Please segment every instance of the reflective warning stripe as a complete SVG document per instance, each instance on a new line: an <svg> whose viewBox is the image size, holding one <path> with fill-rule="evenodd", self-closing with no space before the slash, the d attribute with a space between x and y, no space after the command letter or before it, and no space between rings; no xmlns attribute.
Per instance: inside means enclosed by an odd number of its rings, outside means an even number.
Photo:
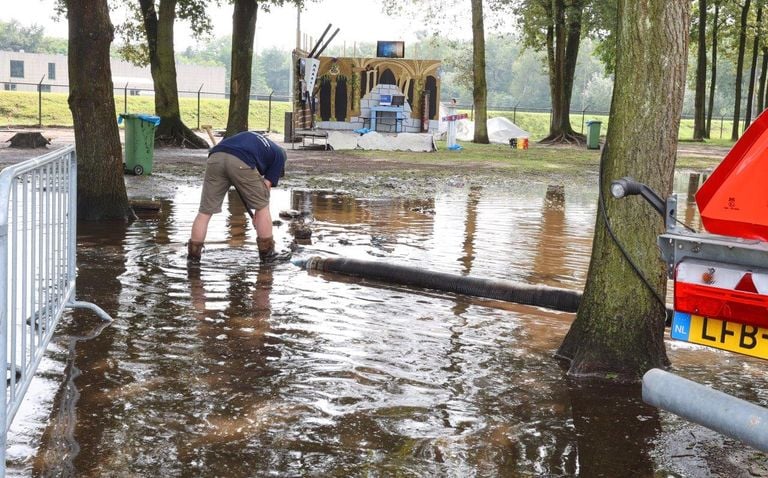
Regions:
<svg viewBox="0 0 768 478"><path fill-rule="evenodd" d="M724 289L737 290L737 285L746 277L751 279L759 295L768 294L768 271L736 265L706 261L686 259L680 262L677 267L675 281Z"/></svg>

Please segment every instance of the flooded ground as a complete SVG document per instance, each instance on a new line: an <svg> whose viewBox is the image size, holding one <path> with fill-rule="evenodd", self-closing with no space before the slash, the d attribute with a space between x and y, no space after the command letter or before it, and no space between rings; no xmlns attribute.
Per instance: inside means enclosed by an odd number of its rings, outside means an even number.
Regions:
<svg viewBox="0 0 768 478"><path fill-rule="evenodd" d="M612 387L572 383L553 356L574 318L572 314L325 274L310 274L288 263L266 268L258 263L254 234L236 197L229 195L222 214L213 217L201 268L187 269L184 246L199 200L199 178L156 175L154 191L164 191L160 213L145 213L132 225L79 224L78 298L98 304L116 319L106 328L85 311L66 316L8 440L11 475L96 477L407 476L489 477L528 476L766 476L766 457L744 446L642 403L639 386ZM336 255L404 264L436 271L582 289L589 263L597 188L589 178L553 185L549 181L459 176L416 194L400 195L394 183L389 194L365 194L313 189L299 179L273 191L273 216L286 209L302 211L313 237L300 245L295 257ZM762 405L768 404L764 361L668 341L674 372ZM688 176L681 175L675 188L682 194L679 218L697 226L697 216L685 204ZM286 221L275 229L278 244L286 248L294 238ZM134 194L148 178L128 178L129 188Z"/></svg>

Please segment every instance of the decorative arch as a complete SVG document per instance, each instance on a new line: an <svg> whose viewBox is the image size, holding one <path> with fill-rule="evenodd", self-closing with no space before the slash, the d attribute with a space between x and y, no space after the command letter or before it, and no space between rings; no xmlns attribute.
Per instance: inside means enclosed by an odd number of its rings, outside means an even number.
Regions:
<svg viewBox="0 0 768 478"><path fill-rule="evenodd" d="M429 107L429 117L432 118L437 114L437 106L439 99L437 96L438 94L438 82L437 78L431 75L427 75L424 87L425 92L429 92L429 97L430 99L428 107Z"/></svg>
<svg viewBox="0 0 768 478"><path fill-rule="evenodd" d="M378 80L378 84L383 84L396 85L398 84L395 75L390 68L385 68L381 73Z"/></svg>
<svg viewBox="0 0 768 478"><path fill-rule="evenodd" d="M332 111L332 95L331 80L326 76L320 77L319 102L319 110L321 121L328 121L331 119Z"/></svg>
<svg viewBox="0 0 768 478"><path fill-rule="evenodd" d="M347 77L339 76L336 80L335 91L334 114L336 121L340 121L342 122L346 121L348 108L348 104L347 97L348 99Z"/></svg>

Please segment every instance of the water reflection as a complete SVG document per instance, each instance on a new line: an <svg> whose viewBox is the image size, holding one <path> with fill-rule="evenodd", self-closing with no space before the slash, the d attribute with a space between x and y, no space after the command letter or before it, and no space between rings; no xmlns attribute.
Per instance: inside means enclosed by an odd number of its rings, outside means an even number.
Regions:
<svg viewBox="0 0 768 478"><path fill-rule="evenodd" d="M254 233L238 197L229 194L223 212L211 221L209 243L200 268L187 270L184 248L200 191L181 187L159 215L148 215L123 229L81 227L79 292L118 318L97 338L70 346L69 337L86 334L76 314L58 335L63 352L53 358L68 368L33 466L35 476L605 476L650 476L686 470L671 451L721 443L711 436L692 432L681 422L641 404L637 387L599 387L569 382L552 356L568 329L573 315L506 303L303 272L289 264L261 268L255 257ZM434 270L580 289L585 278L594 218L595 191L590 184L553 185L522 181L514 185L447 188L428 198L375 200L327 191L273 190L273 216L281 209L297 209L311 218L312 238L296 255L333 254L406 263ZM669 358L689 377L760 402L768 401L763 362L672 343ZM715 469L703 453L695 456L702 470ZM287 224L275 228L276 237L287 243Z"/></svg>
<svg viewBox="0 0 768 478"><path fill-rule="evenodd" d="M198 421L192 433L182 441L177 442L179 461L191 467L185 471L191 473L197 465L219 472L237 470L242 465L223 457L237 456L252 436L261 432L267 425L267 413L271 400L273 377L280 372L270 364L281 357L275 341L270 339L271 328L270 319L271 314L270 295L272 289L273 275L271 267L262 267L255 270L243 269L229 275L224 292L216 274L208 281L208 271L197 268L190 270L188 274L191 300L195 311L195 331L199 344L197 360L198 370L195 375L192 394L209 402L199 409Z"/></svg>
<svg viewBox="0 0 768 478"><path fill-rule="evenodd" d="M548 285L552 286L562 282L562 278L569 274L567 264L561 260L561 252L565 247L567 239L565 232L565 188L561 185L548 185L542 207L540 232L536 240L537 245L531 273L527 279L528 283Z"/></svg>
<svg viewBox="0 0 768 478"><path fill-rule="evenodd" d="M467 275L471 274L472 262L474 258L475 236L477 229L478 212L477 211L482 189L480 186L474 186L470 188L467 203L467 209L465 225L465 230L463 248L464 254L460 259L463 266L462 274Z"/></svg>
<svg viewBox="0 0 768 478"><path fill-rule="evenodd" d="M112 325L102 330L101 324L95 323L93 315L82 310L72 313L72 320L65 324L61 333L53 339L65 345L65 380L58 392L41 447L32 464L35 476L73 476L95 474L101 456L109 453L109 439L104 436L120 422L119 408L106 391L125 378L118 363L111 357L117 331ZM126 264L128 252L124 242L127 226L123 222L103 224L83 224L78 230L78 275L84 280L78 281L78 293L82 296L99 297L99 305L112 317L120 317L120 297L123 290L121 279L127 272ZM95 421L88 418L92 410L99 410L99 420Z"/></svg>
<svg viewBox="0 0 768 478"><path fill-rule="evenodd" d="M578 467L579 474L583 476L616 476L616 470L627 470L627 474L633 476L653 476L656 468L651 452L654 448L654 441L661 431L661 425L657 409L649 406L642 402L639 386L608 386L597 384L585 384L571 383L569 390L572 416L577 437Z"/></svg>

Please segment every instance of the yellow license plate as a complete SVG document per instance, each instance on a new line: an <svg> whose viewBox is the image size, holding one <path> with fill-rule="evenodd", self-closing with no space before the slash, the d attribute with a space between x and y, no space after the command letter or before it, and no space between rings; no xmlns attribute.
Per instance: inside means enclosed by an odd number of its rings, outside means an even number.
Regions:
<svg viewBox="0 0 768 478"><path fill-rule="evenodd" d="M674 339L699 344L768 360L768 329L747 324L743 324L715 319L679 312L674 313L670 335Z"/></svg>

